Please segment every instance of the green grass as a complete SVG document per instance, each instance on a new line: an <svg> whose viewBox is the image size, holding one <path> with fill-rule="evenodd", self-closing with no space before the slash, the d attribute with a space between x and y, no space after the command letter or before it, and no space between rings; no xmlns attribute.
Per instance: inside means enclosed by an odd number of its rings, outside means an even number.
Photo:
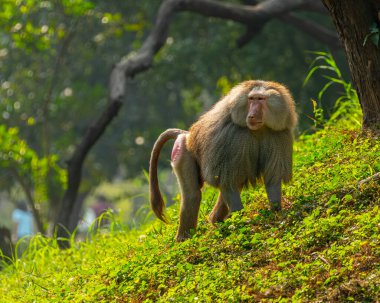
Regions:
<svg viewBox="0 0 380 303"><path fill-rule="evenodd" d="M380 291L380 182L375 179L360 186L357 182L380 171L380 138L362 136L359 129L349 128L341 123L335 125L329 124L316 134L302 136L295 145L294 181L284 187L284 210L278 214L270 212L263 188L249 189L243 193L244 211L216 226L207 223L207 215L216 199L216 191L210 188L205 189L198 228L193 238L182 243L174 243L178 213L178 203L169 212L173 224L165 225L155 221L138 230L129 231L114 227L110 232L99 234L90 241L79 243L72 242L73 247L63 251L59 250L55 240L38 236L33 238L27 254L0 272L0 302L214 302L377 302Z"/></svg>

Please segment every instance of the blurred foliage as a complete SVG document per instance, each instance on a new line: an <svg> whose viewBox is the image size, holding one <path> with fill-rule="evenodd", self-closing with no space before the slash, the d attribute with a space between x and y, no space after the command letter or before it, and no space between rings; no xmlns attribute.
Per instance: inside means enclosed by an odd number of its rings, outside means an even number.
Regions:
<svg viewBox="0 0 380 303"><path fill-rule="evenodd" d="M160 1L74 0L55 1L49 0L2 0L0 6L0 123L8 129L18 128L18 135L40 159L47 161L45 177L32 182L46 184L45 196L41 196L41 200L48 199L52 208L61 197L62 183L55 176L56 167L65 168L68 159L87 128L100 114L107 102L109 74L113 64L139 48L153 25ZM313 56L304 50L323 49L327 48L294 28L275 20L267 24L261 33L243 48L237 50L236 41L245 30L242 26L230 21L219 20L182 12L173 19L166 45L155 58L153 69L137 76L129 83L126 103L121 112L88 156L85 165L83 182L79 191L83 194L92 192L94 187L102 182L111 182L115 179L144 178L142 172L147 169L151 147L160 132L167 127L188 128L200 113L210 107L235 83L252 78L269 79L285 83L294 94L301 117L300 130L307 129L311 124L312 107L308 96L313 95L321 85L323 78L313 77L306 88L301 85ZM307 17L332 28L329 19L308 13ZM3 190L13 187L13 180L3 179ZM333 106L333 98L323 104L327 113ZM168 160L160 161L160 166L169 167Z"/></svg>
<svg viewBox="0 0 380 303"><path fill-rule="evenodd" d="M1 167L0 182L2 188L10 187L15 182L22 184L20 188L34 194L34 199L35 207L39 209L46 217L48 208L46 204L49 198L49 184L54 183L59 185L59 190L63 188L66 182L66 172L60 167L57 164L58 159L56 155L52 155L48 158L44 157L39 157L35 151L29 147L25 141L19 138L19 132L17 128L7 128L3 125L0 125L0 169Z"/></svg>

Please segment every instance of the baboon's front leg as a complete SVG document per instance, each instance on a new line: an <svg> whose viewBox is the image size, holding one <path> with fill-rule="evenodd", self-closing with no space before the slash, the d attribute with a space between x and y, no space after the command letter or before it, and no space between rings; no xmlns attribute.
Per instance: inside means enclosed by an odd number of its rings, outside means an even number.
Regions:
<svg viewBox="0 0 380 303"><path fill-rule="evenodd" d="M227 189L221 188L221 194L223 198L223 199L228 206L231 212L239 211L243 209L243 206L241 201L240 192L239 190Z"/></svg>
<svg viewBox="0 0 380 303"><path fill-rule="evenodd" d="M211 223L222 222L227 217L229 213L229 209L227 205L224 201L221 194L220 192L216 203L214 207L209 216L209 220Z"/></svg>
<svg viewBox="0 0 380 303"><path fill-rule="evenodd" d="M265 183L266 190L268 198L268 199L270 203L271 210L275 211L279 211L282 209L281 204L281 195L282 197L281 190L281 181L276 181L278 182L270 183Z"/></svg>

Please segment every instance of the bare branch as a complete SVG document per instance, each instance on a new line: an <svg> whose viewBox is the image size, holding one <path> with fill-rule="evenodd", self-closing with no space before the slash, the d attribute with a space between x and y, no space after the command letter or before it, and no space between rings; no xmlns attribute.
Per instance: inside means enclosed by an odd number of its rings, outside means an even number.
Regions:
<svg viewBox="0 0 380 303"><path fill-rule="evenodd" d="M303 9L305 6L310 4L314 0L266 0L256 5L255 8L256 10L261 11L272 17L279 16L293 11L299 9Z"/></svg>
<svg viewBox="0 0 380 303"><path fill-rule="evenodd" d="M251 23L253 18L257 18L264 19L264 18L260 13L256 12L255 6L243 5L211 0L181 0L179 10L184 11L194 12L208 17L212 17L231 20L237 22L246 24Z"/></svg>
<svg viewBox="0 0 380 303"><path fill-rule="evenodd" d="M261 2L254 6L246 5L240 5L210 0L183 0L178 8L182 11L189 11L198 13L205 16L231 20L241 23L247 26L246 33L240 37L237 43L237 47L242 47L247 43L257 34L270 19L277 18L282 21L290 24L305 32L324 43L328 44L333 50L340 47L338 36L333 32L320 25L299 17L287 15L294 10L309 10L313 11L318 10L326 14L326 9L320 4L316 5L314 0L269 0Z"/></svg>
<svg viewBox="0 0 380 303"><path fill-rule="evenodd" d="M308 2L301 6L300 5L299 9L311 12L318 13L323 15L327 15L329 14L327 9L324 6L321 1L306 1Z"/></svg>
<svg viewBox="0 0 380 303"><path fill-rule="evenodd" d="M183 0L168 0L163 2L159 10L155 24L151 32L138 52L116 64L111 73L110 82L110 101L122 99L124 98L126 93L125 90L127 78L132 78L137 74L146 70L151 67L154 55L162 48L165 43L167 38L169 25L171 21L171 18L178 6Z"/></svg>
<svg viewBox="0 0 380 303"><path fill-rule="evenodd" d="M379 180L380 182L380 172L378 172L371 176L358 182L358 185L359 187L363 185L372 181L374 181Z"/></svg>
<svg viewBox="0 0 380 303"><path fill-rule="evenodd" d="M326 44L333 49L337 49L341 48L340 42L336 32L331 31L324 27L311 21L298 17L294 15L286 15L279 18L281 20L288 24L289 24L304 32L308 34L312 37Z"/></svg>
<svg viewBox="0 0 380 303"><path fill-rule="evenodd" d="M310 0L269 0L261 2L254 6L246 5L241 5L211 0L180 0L179 10L195 12L205 16L231 20L248 25L253 25L262 23L270 19L287 13L295 10L312 1Z"/></svg>

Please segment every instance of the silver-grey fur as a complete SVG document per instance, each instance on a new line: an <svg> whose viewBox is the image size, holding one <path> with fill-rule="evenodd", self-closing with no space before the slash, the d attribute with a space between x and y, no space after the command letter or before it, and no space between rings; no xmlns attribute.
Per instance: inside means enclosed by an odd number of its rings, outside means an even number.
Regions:
<svg viewBox="0 0 380 303"><path fill-rule="evenodd" d="M163 220L163 202L160 198L157 176L157 160L161 147L168 138L177 138L175 145L178 150L172 160L172 165L180 185L182 198L181 205L180 223L177 234L177 240L182 241L190 236L190 230L196 228L201 195L200 189L204 181L221 190L216 204L210 215L210 221L214 223L225 219L231 211L237 211L243 208L240 198L240 192L243 187L249 184L255 185L258 179L263 178L269 201L273 210L281 210L281 183L290 181L292 174L292 160L293 130L297 121L294 101L288 89L279 83L259 80L244 81L235 87L211 109L200 117L198 121L194 123L188 132L174 129L165 131L157 141L153 150L150 165L151 173L151 205L157 216Z"/></svg>

